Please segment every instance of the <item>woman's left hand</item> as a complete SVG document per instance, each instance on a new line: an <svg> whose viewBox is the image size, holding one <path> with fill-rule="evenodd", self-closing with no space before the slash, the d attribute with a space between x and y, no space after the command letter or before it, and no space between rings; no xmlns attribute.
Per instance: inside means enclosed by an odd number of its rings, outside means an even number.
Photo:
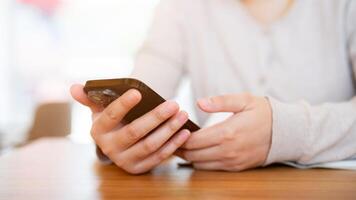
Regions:
<svg viewBox="0 0 356 200"><path fill-rule="evenodd" d="M211 113L218 112L230 112L234 113L231 117L220 123L214 125L210 127L204 128L192 134L183 147L176 153L181 157L191 162L196 169L211 170L239 171L257 167L263 165L268 155L271 144L272 128L272 110L269 102L267 98L253 96L249 94L239 94L235 95L228 95L213 97L206 99L202 99L198 101L198 105L203 111Z"/></svg>

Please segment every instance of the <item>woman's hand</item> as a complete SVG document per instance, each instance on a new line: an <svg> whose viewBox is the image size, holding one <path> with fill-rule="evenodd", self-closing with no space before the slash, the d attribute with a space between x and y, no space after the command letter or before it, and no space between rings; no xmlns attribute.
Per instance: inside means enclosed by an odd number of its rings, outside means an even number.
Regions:
<svg viewBox="0 0 356 200"><path fill-rule="evenodd" d="M93 122L91 132L92 137L103 152L107 156L118 166L128 172L134 174L138 174L146 172L150 170L169 157L189 138L190 133L187 129L176 133L185 123L188 119L187 113L183 111L179 111L179 107L176 102L167 101L141 117L128 124L120 123L125 116L133 107L139 103L141 99L141 95L138 91L133 89L128 91L113 102L105 109L97 106L87 98L82 85L73 85L71 89L71 93L74 99L91 109L93 114Z"/></svg>
<svg viewBox="0 0 356 200"><path fill-rule="evenodd" d="M264 163L268 155L271 143L272 127L272 111L268 99L261 97L257 97L248 94L230 95L220 96L199 100L198 105L203 111L211 113L216 112L230 112L235 113L224 121L213 126L205 128L193 133L192 135L184 145L182 149L177 152L178 155L187 160L192 162L196 169L212 170L239 171L260 166Z"/></svg>

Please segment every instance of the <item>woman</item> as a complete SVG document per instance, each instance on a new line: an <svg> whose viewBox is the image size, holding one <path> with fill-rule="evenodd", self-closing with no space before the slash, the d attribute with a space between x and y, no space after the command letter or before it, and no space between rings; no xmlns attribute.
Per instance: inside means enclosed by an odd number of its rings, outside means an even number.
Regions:
<svg viewBox="0 0 356 200"><path fill-rule="evenodd" d="M72 95L76 100L92 109L94 118L91 134L106 156L117 165L127 171L136 174L148 171L175 152L185 159L192 162L196 169L236 171L263 166L276 162L285 162L302 167L342 160L354 160L356 156L356 104L355 91L356 45L356 2L351 0L270 0L266 1L254 0L163 0L157 10L156 16L146 41L136 59L136 64L132 77L143 80L165 97L170 99L183 75L187 75L191 78L193 92L199 108L199 121L202 125L207 119L207 113L228 112L233 114L225 120L192 133L186 130L175 133L187 120L187 113L180 110L175 102L167 101L149 113L127 125L119 124L126 113L140 101L141 97L138 91L130 90L104 110L95 106L86 98L81 85L72 86ZM144 135L159 126L148 138Z"/></svg>

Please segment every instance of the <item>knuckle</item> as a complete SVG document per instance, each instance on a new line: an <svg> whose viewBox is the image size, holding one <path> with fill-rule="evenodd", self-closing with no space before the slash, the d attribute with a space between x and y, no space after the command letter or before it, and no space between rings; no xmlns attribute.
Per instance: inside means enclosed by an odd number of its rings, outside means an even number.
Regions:
<svg viewBox="0 0 356 200"><path fill-rule="evenodd" d="M172 132L174 132L178 130L180 126L179 122L176 120L171 121L173 122L168 123L168 129Z"/></svg>
<svg viewBox="0 0 356 200"><path fill-rule="evenodd" d="M226 126L223 128L222 137L223 141L227 141L226 142L234 140L235 136L235 130L233 128Z"/></svg>
<svg viewBox="0 0 356 200"><path fill-rule="evenodd" d="M108 107L108 108L104 110L104 114L106 115L108 119L116 121L117 119L118 121L118 116L113 107Z"/></svg>
<svg viewBox="0 0 356 200"><path fill-rule="evenodd" d="M117 157L113 160L115 164L116 165L121 168L124 168L126 163L126 159L123 158L123 156L119 155L117 156L115 156Z"/></svg>
<svg viewBox="0 0 356 200"><path fill-rule="evenodd" d="M157 153L157 158L159 162L166 160L170 155L170 153L166 151L159 151L161 152Z"/></svg>
<svg viewBox="0 0 356 200"><path fill-rule="evenodd" d="M237 155L236 154L234 151L228 151L230 152L225 152L223 156L224 159L228 160L236 158Z"/></svg>
<svg viewBox="0 0 356 200"><path fill-rule="evenodd" d="M165 121L167 117L165 116L164 112L158 109L159 110L155 110L154 113L154 115L158 122L159 121Z"/></svg>
<svg viewBox="0 0 356 200"><path fill-rule="evenodd" d="M143 148L145 152L153 152L157 149L157 145L155 143L148 139L147 139L145 140L144 140L142 144L143 144Z"/></svg>
<svg viewBox="0 0 356 200"><path fill-rule="evenodd" d="M111 145L103 145L100 147L103 153L108 156L112 155L113 151L114 153L114 148L111 147Z"/></svg>
<svg viewBox="0 0 356 200"><path fill-rule="evenodd" d="M126 133L127 137L131 140L137 140L140 136L140 134L136 127L132 125L127 125L126 129Z"/></svg>

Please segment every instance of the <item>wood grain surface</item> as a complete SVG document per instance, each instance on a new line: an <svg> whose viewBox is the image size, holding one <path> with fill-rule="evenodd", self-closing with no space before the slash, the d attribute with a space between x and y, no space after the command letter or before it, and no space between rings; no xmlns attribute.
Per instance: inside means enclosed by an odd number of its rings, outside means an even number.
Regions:
<svg viewBox="0 0 356 200"><path fill-rule="evenodd" d="M76 144L67 139L43 139L0 157L0 200L47 199L73 200L78 199L92 200L103 199L204 199L312 199L356 199L356 171L318 169L308 170L300 170L277 165L238 173L226 172L197 171L190 168L179 168L176 163L177 159L168 161L149 173L137 176L129 175L112 165L108 166L103 165L97 161L94 152L94 145L88 145Z"/></svg>

